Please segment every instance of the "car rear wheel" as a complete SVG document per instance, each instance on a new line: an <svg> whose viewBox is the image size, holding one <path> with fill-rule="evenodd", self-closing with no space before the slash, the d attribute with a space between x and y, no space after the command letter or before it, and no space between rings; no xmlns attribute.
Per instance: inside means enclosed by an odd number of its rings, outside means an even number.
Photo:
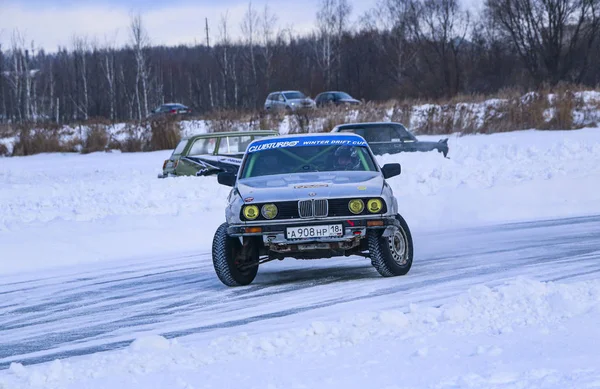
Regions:
<svg viewBox="0 0 600 389"><path fill-rule="evenodd" d="M214 236L212 250L212 256L215 272L222 283L228 286L241 286L248 285L253 281L257 274L258 270L258 251L256 245L249 244L249 247L243 247L238 238L228 236L227 231L228 223L223 223L217 230Z"/></svg>
<svg viewBox="0 0 600 389"><path fill-rule="evenodd" d="M400 215L396 215L397 222L389 236L383 236L383 231L370 231L368 239L369 252L372 264L375 268L382 276L387 277L398 276L407 274L412 265L413 257L413 246L412 237L408 226L406 222Z"/></svg>

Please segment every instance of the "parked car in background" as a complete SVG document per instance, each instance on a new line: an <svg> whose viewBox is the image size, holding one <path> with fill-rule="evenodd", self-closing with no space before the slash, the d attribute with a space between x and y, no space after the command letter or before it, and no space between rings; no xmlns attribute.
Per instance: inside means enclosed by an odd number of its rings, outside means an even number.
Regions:
<svg viewBox="0 0 600 389"><path fill-rule="evenodd" d="M270 93L265 101L264 108L267 111L277 111L275 110L291 112L301 109L310 109L315 108L315 101L305 95L299 91L288 90L290 91L281 91Z"/></svg>
<svg viewBox="0 0 600 389"><path fill-rule="evenodd" d="M160 106L151 112L150 117L156 117L169 115L186 114L191 114L191 109L183 104L175 103L168 103Z"/></svg>
<svg viewBox="0 0 600 389"><path fill-rule="evenodd" d="M369 122L365 123L358 123L339 125L333 128L331 132L350 132L362 136L370 146L374 154L378 155L389 154L393 154L403 152L416 152L437 151L441 153L446 157L449 151L448 142L448 138L442 139L436 142L428 141L420 141L400 123L392 122Z"/></svg>
<svg viewBox="0 0 600 389"><path fill-rule="evenodd" d="M243 155L247 147L252 141L266 137L279 135L276 131L249 131L239 132L206 133L184 138L177 145L169 159L163 162L163 172L157 177L162 178L178 176L204 176L216 174L220 172L237 172Z"/></svg>
<svg viewBox="0 0 600 389"><path fill-rule="evenodd" d="M336 91L329 91L327 92L323 92L317 95L315 99L315 103L317 107L321 107L331 105L339 106L340 105L359 105L362 103L348 94L344 92Z"/></svg>

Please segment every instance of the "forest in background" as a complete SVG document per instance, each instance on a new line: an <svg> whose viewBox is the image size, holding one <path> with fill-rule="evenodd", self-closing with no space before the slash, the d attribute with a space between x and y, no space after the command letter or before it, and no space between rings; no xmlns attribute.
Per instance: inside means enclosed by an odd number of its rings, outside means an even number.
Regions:
<svg viewBox="0 0 600 389"><path fill-rule="evenodd" d="M487 0L479 13L463 9L458 0L380 0L376 8L362 15L354 15L349 0L322 0L315 14L315 28L310 34L298 34L279 27L276 12L267 6L249 4L241 25L231 25L225 15L218 21L199 19L199 25L218 29L218 39L214 42L198 37L203 44L168 47L152 45L141 14L132 15L129 27L129 43L123 47L82 36L73 36L72 45L51 53L35 47L18 31L13 31L10 47L0 47L0 121L6 123L75 123L100 118L111 122L142 121L160 103L178 102L188 105L196 115L207 115L222 111L253 112L260 110L269 91L295 88L311 96L326 90L343 90L364 101L379 102L409 99L434 102L447 101L463 96L502 94L505 90L516 90L523 93L566 83L593 88L600 84L600 0ZM230 32L239 28L242 38L233 40Z"/></svg>

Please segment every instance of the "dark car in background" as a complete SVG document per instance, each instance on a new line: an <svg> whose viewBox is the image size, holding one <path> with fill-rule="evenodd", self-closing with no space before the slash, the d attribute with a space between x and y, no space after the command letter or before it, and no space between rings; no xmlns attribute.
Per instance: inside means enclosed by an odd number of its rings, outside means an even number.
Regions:
<svg viewBox="0 0 600 389"><path fill-rule="evenodd" d="M321 107L331 105L339 106L342 105L348 105L353 106L362 104L360 103L362 102L358 100L349 95L348 93L339 91L326 91L328 92L323 92L317 95L315 99L315 103L317 107Z"/></svg>
<svg viewBox="0 0 600 389"><path fill-rule="evenodd" d="M191 109L183 104L177 103L166 103L158 107L151 112L150 117L155 117L172 115L191 114Z"/></svg>
<svg viewBox="0 0 600 389"><path fill-rule="evenodd" d="M418 152L437 151L446 157L449 151L448 142L448 138L442 139L436 142L428 141L420 141L400 123L392 122L367 122L365 123L356 123L339 125L333 128L331 132L350 132L362 136L368 143L374 154L378 155L389 154L393 154L403 152Z"/></svg>

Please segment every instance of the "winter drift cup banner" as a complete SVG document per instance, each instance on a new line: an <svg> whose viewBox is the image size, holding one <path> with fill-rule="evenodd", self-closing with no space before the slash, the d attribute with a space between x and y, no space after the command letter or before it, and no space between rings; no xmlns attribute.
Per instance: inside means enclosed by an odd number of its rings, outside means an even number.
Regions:
<svg viewBox="0 0 600 389"><path fill-rule="evenodd" d="M333 137L327 136L314 136L316 137L296 138L289 138L285 141L266 140L255 142L248 148L247 152L251 153L259 151L280 148L286 148L312 146L340 146L344 145L351 146L367 146L367 142L357 136L337 136Z"/></svg>

